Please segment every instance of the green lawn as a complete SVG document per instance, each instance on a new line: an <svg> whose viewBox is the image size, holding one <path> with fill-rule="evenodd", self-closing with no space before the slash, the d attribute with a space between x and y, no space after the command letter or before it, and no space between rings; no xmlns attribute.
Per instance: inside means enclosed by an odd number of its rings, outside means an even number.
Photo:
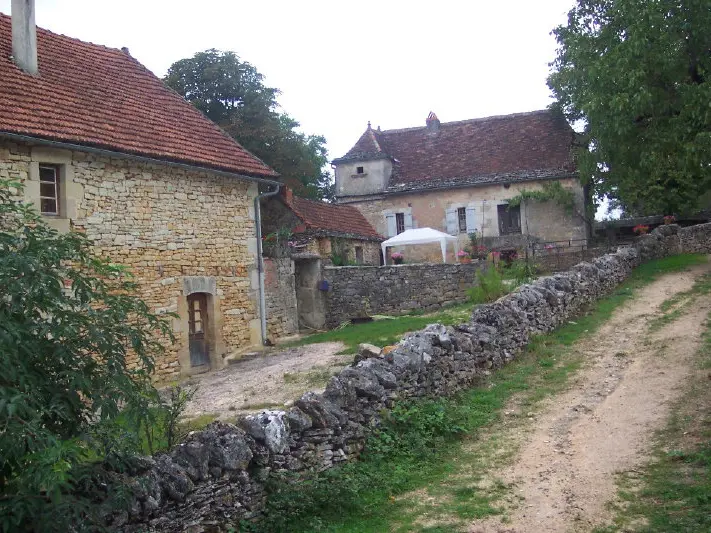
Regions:
<svg viewBox="0 0 711 533"><path fill-rule="evenodd" d="M242 524L242 531L269 532L379 533L384 531L429 533L462 531L465 524L472 519L503 512L501 503L509 488L497 484L482 486L477 482L498 461L507 459L496 440L478 438L482 431L492 429L501 420L503 408L515 395L526 409L535 410L542 399L560 391L583 362L582 357L569 347L579 339L597 330L617 307L633 296L636 290L664 273L682 270L707 260L703 255L682 255L651 262L640 267L608 297L601 300L585 315L547 335L537 337L513 363L495 373L479 386L451 398L399 403L369 440L361 461L323 472L305 480L282 480L271 485L265 519L256 525ZM351 347L360 342L374 342L392 333L387 329L394 324L388 321L383 324L365 324L318 336L320 340L343 340ZM403 332L431 322L433 318L402 317L395 322L403 325ZM421 525L423 516L427 518L428 527ZM454 475L464 470L467 476Z"/></svg>

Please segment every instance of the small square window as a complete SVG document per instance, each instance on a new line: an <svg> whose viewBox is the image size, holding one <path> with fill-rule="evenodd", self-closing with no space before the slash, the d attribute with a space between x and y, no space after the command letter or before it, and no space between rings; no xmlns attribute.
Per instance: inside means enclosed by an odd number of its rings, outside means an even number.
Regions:
<svg viewBox="0 0 711 533"><path fill-rule="evenodd" d="M59 209L60 187L59 168L53 165L40 165L39 170L40 192L40 210L41 214L46 215L56 216L60 214Z"/></svg>
<svg viewBox="0 0 711 533"><path fill-rule="evenodd" d="M359 174L364 174L364 167L362 166L358 166L356 169L356 173Z"/></svg>

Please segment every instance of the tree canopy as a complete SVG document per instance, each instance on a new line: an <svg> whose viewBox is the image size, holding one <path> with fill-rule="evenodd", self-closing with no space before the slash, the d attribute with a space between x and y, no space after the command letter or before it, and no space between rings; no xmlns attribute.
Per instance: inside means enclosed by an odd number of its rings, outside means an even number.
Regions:
<svg viewBox="0 0 711 533"><path fill-rule="evenodd" d="M240 59L235 53L211 49L173 63L164 79L165 83L184 97L247 149L279 173L283 182L294 188L296 194L315 199L330 199L334 196L330 174L325 170L328 160L324 136L306 135L297 130L299 123L287 114L279 112L277 100L280 90L265 86L263 77L253 65Z"/></svg>
<svg viewBox="0 0 711 533"><path fill-rule="evenodd" d="M580 175L589 179L598 198L608 195L612 206L622 208L627 215L687 213L707 206L711 188L711 11L708 0L578 0L568 15L568 23L553 30L560 47L548 82L560 107L572 124L580 120L585 126L579 160Z"/></svg>

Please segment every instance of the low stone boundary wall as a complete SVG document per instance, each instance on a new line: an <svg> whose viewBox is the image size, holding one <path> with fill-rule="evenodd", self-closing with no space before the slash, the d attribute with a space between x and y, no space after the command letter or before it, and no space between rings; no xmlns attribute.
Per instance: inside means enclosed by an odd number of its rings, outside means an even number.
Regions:
<svg viewBox="0 0 711 533"><path fill-rule="evenodd" d="M330 328L355 318L367 317L376 314L401 314L411 310L420 309L426 311L433 311L448 303L467 301L466 290L474 285L477 271L486 267L486 261L463 264L412 264L375 267L326 267L323 271L323 277L328 283L329 287L325 297L327 306L326 319L326 326Z"/></svg>
<svg viewBox="0 0 711 533"><path fill-rule="evenodd" d="M295 269L294 262L289 258L268 258L264 257L265 296L268 336L269 340L273 340L298 333L298 323L297 300L294 275Z"/></svg>
<svg viewBox="0 0 711 533"><path fill-rule="evenodd" d="M558 251L538 253L530 260L543 272L558 272L566 270L578 263L583 261L587 261L611 252L610 248L606 247L595 247L582 250L570 251Z"/></svg>
<svg viewBox="0 0 711 533"><path fill-rule="evenodd" d="M711 249L711 224L681 230L676 226L664 226L641 238L632 246L574 266L568 271L540 278L491 304L476 307L467 323L452 328L435 324L407 336L387 356L364 359L332 378L323 394L307 392L287 411L270 411L238 420L236 425L215 422L170 451L137 461L130 482L136 493L130 509L114 516L112 529L126 531L194 532L223 530L240 519L257 516L265 501L264 483L273 472L320 470L357 458L373 425L377 423L381 412L398 400L427 396L449 395L473 385L478 377L508 363L533 336L548 332L585 310L586 306L609 293L640 263L685 251L709 253Z"/></svg>

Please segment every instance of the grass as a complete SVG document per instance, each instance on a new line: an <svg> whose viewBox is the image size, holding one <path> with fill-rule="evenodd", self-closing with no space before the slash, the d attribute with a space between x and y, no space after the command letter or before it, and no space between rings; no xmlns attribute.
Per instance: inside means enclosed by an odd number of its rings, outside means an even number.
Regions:
<svg viewBox="0 0 711 533"><path fill-rule="evenodd" d="M676 320L687 312L698 297L707 294L711 292L711 275L707 274L696 280L691 289L678 293L666 300L659 306L663 314L649 322L649 332L658 331L668 324Z"/></svg>
<svg viewBox="0 0 711 533"><path fill-rule="evenodd" d="M562 390L570 378L584 362L582 356L569 348L580 338L597 330L616 308L633 296L636 289L652 281L662 274L682 270L706 260L704 256L682 255L651 262L640 267L608 297L601 300L585 315L547 335L536 337L514 363L496 372L477 387L453 397L398 403L368 441L361 461L323 472L307 479L283 480L271 486L265 519L255 525L243 525L243 531L271 532L275 531L348 533L457 531L469 520L500 514L505 521L503 501L514 497L507 486L486 476L492 467L510 460L516 448L502 439L495 429L501 426L504 408L514 399L526 411L534 411L542 400ZM362 336L357 342L374 341L372 337Z"/></svg>
<svg viewBox="0 0 711 533"><path fill-rule="evenodd" d="M293 343L286 344L285 346L297 346L325 342L343 342L347 347L340 353L349 354L357 352L358 344L366 342L381 346L394 344L400 340L405 333L421 329L429 324L436 323L451 324L460 323L466 320L471 310L471 305L464 304L450 307L436 313L422 315L417 313L364 323L346 326L342 328L321 333L310 335Z"/></svg>
<svg viewBox="0 0 711 533"><path fill-rule="evenodd" d="M685 532L693 533L711 531L711 389L709 385L711 362L711 315L707 319L706 330L697 371L691 380L686 384L687 390L681 400L676 403L667 426L656 434L653 459L642 471L621 475L618 481L620 502L612 506L616 514L613 525L596 529L595 533L607 533L632 531L648 533Z"/></svg>

